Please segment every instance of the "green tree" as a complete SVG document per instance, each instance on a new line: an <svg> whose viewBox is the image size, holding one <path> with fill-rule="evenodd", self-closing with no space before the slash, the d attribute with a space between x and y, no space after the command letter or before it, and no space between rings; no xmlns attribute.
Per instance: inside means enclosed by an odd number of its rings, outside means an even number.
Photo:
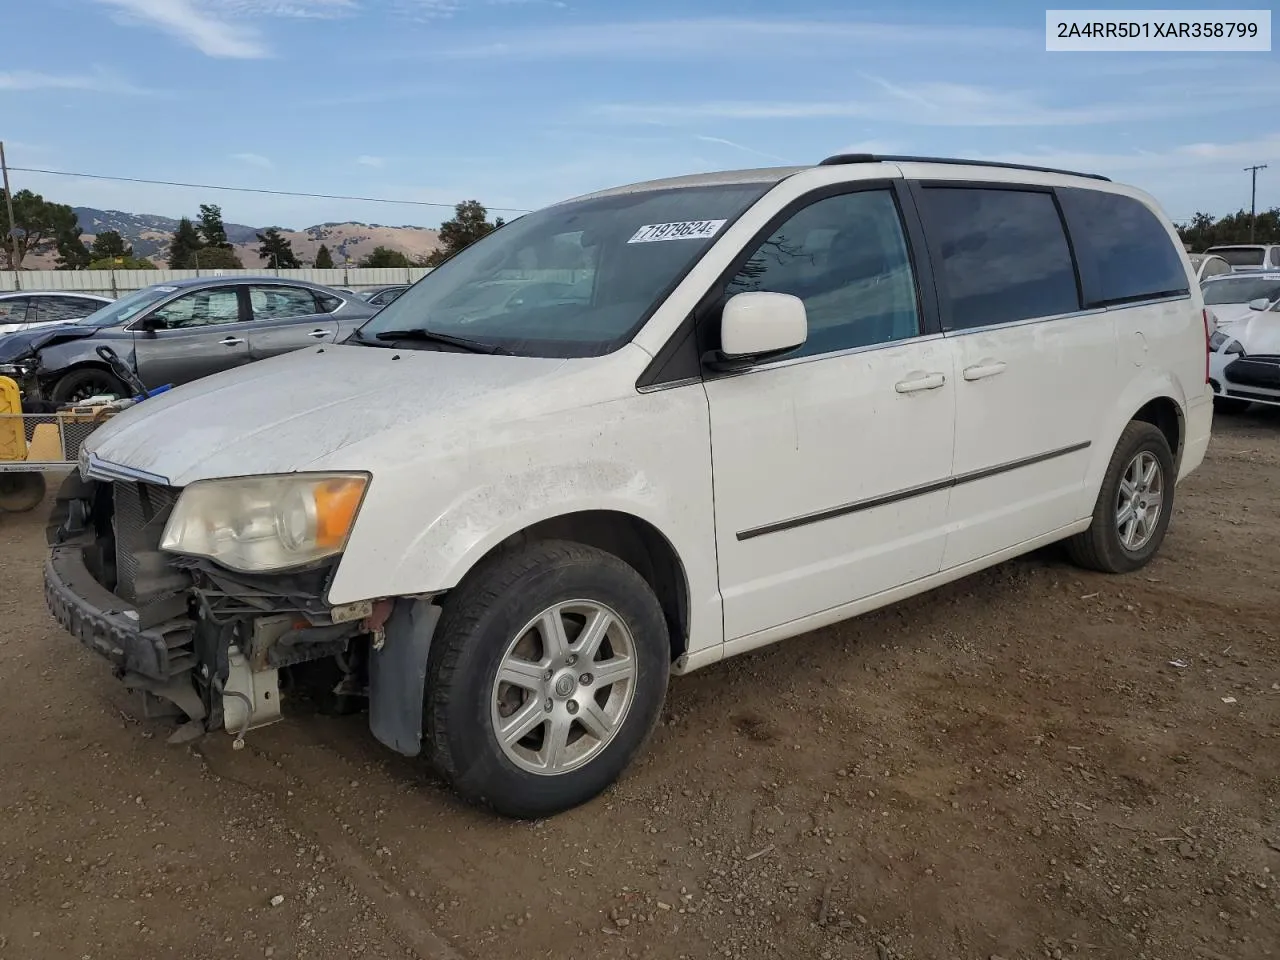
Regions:
<svg viewBox="0 0 1280 960"><path fill-rule="evenodd" d="M44 253L56 246L60 236L69 236L71 231L77 230L77 220L71 206L47 201L40 195L28 190L21 190L13 194L14 224L9 223L8 208L3 190L0 190L0 235L9 269L14 270L20 269L24 260L28 255ZM13 249L16 241L16 257Z"/></svg>
<svg viewBox="0 0 1280 960"><path fill-rule="evenodd" d="M201 250L204 245L198 232L189 218L183 217L180 221L171 241L168 252L167 262L170 269L190 269L193 261L192 255L197 251Z"/></svg>
<svg viewBox="0 0 1280 960"><path fill-rule="evenodd" d="M1250 238L1251 218L1249 211L1241 210L1216 219L1203 212L1197 212L1186 226L1178 227L1178 233L1183 241L1191 245L1192 252L1202 252L1210 246L1223 244L1272 243L1280 242L1280 208L1258 211L1252 242Z"/></svg>
<svg viewBox="0 0 1280 960"><path fill-rule="evenodd" d="M107 258L95 259L88 264L88 269L97 270L152 270L157 269L155 264L148 259L135 257L131 251L128 255Z"/></svg>
<svg viewBox="0 0 1280 960"><path fill-rule="evenodd" d="M77 219L72 226L60 230L56 236L57 264L57 270L78 270L85 269L89 265L91 258L90 252L81 237L81 229Z"/></svg>
<svg viewBox="0 0 1280 960"><path fill-rule="evenodd" d="M505 224L501 216L492 223L487 222L487 209L477 201L471 200L462 202L456 205L454 218L441 224L439 238L443 246L428 256L426 265L434 266L457 253L485 235Z"/></svg>
<svg viewBox="0 0 1280 960"><path fill-rule="evenodd" d="M275 269L296 269L302 266L291 246L289 239L281 234L278 228L272 227L256 235L260 245L257 253L265 262L267 267Z"/></svg>
<svg viewBox="0 0 1280 960"><path fill-rule="evenodd" d="M96 235L90 249L93 260L99 260L132 256L132 248L126 245L120 232L109 230Z"/></svg>
<svg viewBox="0 0 1280 960"><path fill-rule="evenodd" d="M211 270L216 269L243 269L243 264L233 248L218 247L204 247L191 253L187 269Z"/></svg>
<svg viewBox="0 0 1280 960"><path fill-rule="evenodd" d="M198 231L205 245L214 248L232 249L232 245L229 243L219 204L200 204L200 210Z"/></svg>
<svg viewBox="0 0 1280 960"><path fill-rule="evenodd" d="M331 253L326 245L321 244L317 252L314 265L315 269L330 269L334 268L334 261Z"/></svg>
<svg viewBox="0 0 1280 960"><path fill-rule="evenodd" d="M407 255L401 251L383 246L378 246L358 263L360 267L409 267L414 265Z"/></svg>

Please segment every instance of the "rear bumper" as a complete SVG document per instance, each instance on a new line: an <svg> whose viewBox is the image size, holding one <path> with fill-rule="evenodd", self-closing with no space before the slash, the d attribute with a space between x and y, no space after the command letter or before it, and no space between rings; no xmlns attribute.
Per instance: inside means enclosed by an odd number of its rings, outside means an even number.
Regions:
<svg viewBox="0 0 1280 960"><path fill-rule="evenodd" d="M1186 419L1183 445L1178 470L1178 480L1181 480L1200 466L1205 456L1211 435L1214 391L1207 384L1201 393L1189 400L1185 415Z"/></svg>
<svg viewBox="0 0 1280 960"><path fill-rule="evenodd" d="M68 545L54 547L44 569L44 585L46 602L51 613L63 628L82 644L110 661L120 675L132 674L163 682L192 665L191 648L195 624L184 617L143 629L138 611L130 604L104 588L95 580L84 562L82 548Z"/></svg>

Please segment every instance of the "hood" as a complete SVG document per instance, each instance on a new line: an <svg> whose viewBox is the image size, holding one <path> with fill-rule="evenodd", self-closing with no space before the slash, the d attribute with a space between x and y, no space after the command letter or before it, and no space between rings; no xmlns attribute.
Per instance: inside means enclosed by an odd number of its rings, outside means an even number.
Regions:
<svg viewBox="0 0 1280 960"><path fill-rule="evenodd" d="M1218 330L1226 336L1239 341L1247 354L1280 354L1280 313L1253 311L1246 309L1242 315L1230 320L1219 318Z"/></svg>
<svg viewBox="0 0 1280 960"><path fill-rule="evenodd" d="M195 480L251 474L284 473L306 469L347 446L410 423L458 424L457 411L466 409L466 427L477 428L493 417L512 419L514 410L525 414L539 397L553 392L543 386L566 360L350 346L328 346L306 349L250 364L185 385L144 401L114 417L91 434L82 449L107 463L166 479L170 485L183 486Z"/></svg>
<svg viewBox="0 0 1280 960"><path fill-rule="evenodd" d="M11 362L31 356L37 351L54 340L71 340L84 338L98 332L97 328L67 324L55 324L11 333L0 337L0 363Z"/></svg>

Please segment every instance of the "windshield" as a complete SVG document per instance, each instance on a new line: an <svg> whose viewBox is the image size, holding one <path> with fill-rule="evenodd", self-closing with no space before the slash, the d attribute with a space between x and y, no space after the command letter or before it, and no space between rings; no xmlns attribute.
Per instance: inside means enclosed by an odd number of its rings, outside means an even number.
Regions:
<svg viewBox="0 0 1280 960"><path fill-rule="evenodd" d="M1241 303L1248 303L1256 299L1264 298L1270 301L1280 298L1280 278L1268 279L1242 276L1221 279L1205 284L1203 288L1204 301L1206 305Z"/></svg>
<svg viewBox="0 0 1280 960"><path fill-rule="evenodd" d="M120 325L126 322L146 307L176 291L177 287L163 285L147 287L133 292L76 321L76 325L100 328Z"/></svg>
<svg viewBox="0 0 1280 960"><path fill-rule="evenodd" d="M517 218L448 260L384 308L359 331L358 340L369 341L388 331L425 330L501 348L503 352L529 356L582 357L605 354L624 343L723 230L771 187L771 183L744 184L646 190L561 204Z"/></svg>
<svg viewBox="0 0 1280 960"><path fill-rule="evenodd" d="M1263 266L1265 249L1261 247L1222 247L1220 248L1211 248L1206 252L1220 256L1233 266Z"/></svg>

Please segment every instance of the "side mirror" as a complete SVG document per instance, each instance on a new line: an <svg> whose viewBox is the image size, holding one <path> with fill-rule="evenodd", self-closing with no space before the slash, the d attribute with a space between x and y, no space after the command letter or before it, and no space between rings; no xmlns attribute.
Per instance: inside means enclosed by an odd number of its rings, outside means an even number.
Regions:
<svg viewBox="0 0 1280 960"><path fill-rule="evenodd" d="M756 363L777 357L804 344L807 338L807 313L803 301L792 295L767 292L746 292L732 296L722 310L719 350L704 358L704 362L713 369L730 370L744 369Z"/></svg>
<svg viewBox="0 0 1280 960"><path fill-rule="evenodd" d="M1248 305L1250 310L1259 311L1265 311L1270 305L1271 301L1264 297L1251 300Z"/></svg>

